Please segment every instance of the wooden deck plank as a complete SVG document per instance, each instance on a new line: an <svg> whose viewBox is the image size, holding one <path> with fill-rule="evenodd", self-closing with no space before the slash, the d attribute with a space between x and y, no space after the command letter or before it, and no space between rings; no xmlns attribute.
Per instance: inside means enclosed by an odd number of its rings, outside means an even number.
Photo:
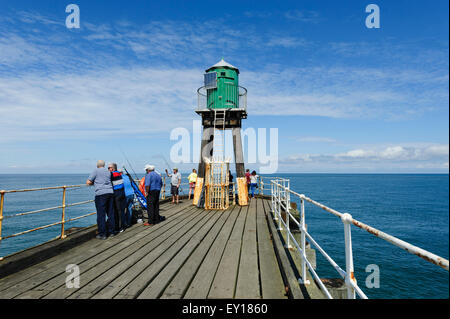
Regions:
<svg viewBox="0 0 450 319"><path fill-rule="evenodd" d="M200 233L200 236L204 225L209 223L212 218L214 222L219 216L215 211L206 211L202 210L201 218L194 223L189 228L185 227L186 232L175 241L169 245L165 245L167 241L162 245L163 253L158 256L158 258L149 258L149 262L147 261L144 266L145 267L134 280L131 281L127 278L123 278L129 281L128 283L115 298L136 298L140 294L156 275L158 275L163 268L185 247L187 243L195 234ZM101 298L104 298L102 294Z"/></svg>
<svg viewBox="0 0 450 319"><path fill-rule="evenodd" d="M257 198L251 198L246 220L243 235L240 260L236 287L235 298L240 299L257 299L261 298L259 277L258 260L257 233L256 235L256 206Z"/></svg>
<svg viewBox="0 0 450 319"><path fill-rule="evenodd" d="M105 241L91 240L46 261L4 278L0 279L0 298L83 298L191 298L195 299L216 298L288 298L283 287L290 286L289 297L304 298L302 294L287 254L269 211L270 201L260 198L250 200L250 205L245 207L235 206L226 211L205 211L194 206L188 201L180 205L165 204L167 220L155 226L149 227L135 225L125 232ZM67 274L64 267L69 264L77 264L80 268L80 289L66 289L65 281Z"/></svg>
<svg viewBox="0 0 450 319"><path fill-rule="evenodd" d="M162 273L169 273L164 276L169 277L163 290L158 290L158 294L153 294L154 298L171 299L181 299L184 295L202 262L218 235L220 231L229 218L235 215L231 214L233 209L231 207L224 212L199 244L197 248L187 258L183 264L179 265L178 269L173 269L173 274L171 269L166 268Z"/></svg>
<svg viewBox="0 0 450 319"><path fill-rule="evenodd" d="M291 298L298 299L305 299L299 285L298 278L296 277L282 242L275 225L274 221L270 212L270 205L268 201L263 201L264 205L265 211L268 217L269 230L272 235L275 250L278 260L280 260L280 266L282 271L283 279L284 284L289 288L289 294Z"/></svg>
<svg viewBox="0 0 450 319"><path fill-rule="evenodd" d="M182 298L191 299L205 299L208 295L211 286L217 269L221 259L228 239L235 224L235 219L229 219L229 220L221 230L217 238L212 245L197 273L188 288L184 297ZM241 208L235 205L231 213L233 215L240 215Z"/></svg>
<svg viewBox="0 0 450 319"><path fill-rule="evenodd" d="M37 275L42 272L54 269L57 264L65 263L70 265L73 255L77 255L81 251L86 252L86 248L95 249L105 245L105 242L97 240L93 241L86 242L70 250L48 259L38 264L34 265L21 271L2 278L0 278L0 299L1 297L1 291L5 290L14 285L36 276ZM134 226L121 235L121 237L128 237L132 236L136 226L135 224ZM161 209L164 210L170 207L168 203L164 203L166 204L161 205ZM178 212L177 210L172 212L168 212L168 217ZM106 243L111 244L110 239Z"/></svg>
<svg viewBox="0 0 450 319"><path fill-rule="evenodd" d="M122 249L133 243L137 238L145 236L153 230L148 230L142 231L142 225L136 225L127 231L105 241L94 239L86 243L68 251L60 255L61 259L51 263L52 267L43 271L39 271L43 265L40 264L30 267L37 270L37 274L29 279L25 279L1 292L0 298L13 298L23 293L28 290L36 288L38 286L51 290L52 288L46 288L45 283L54 279L58 282L58 286L65 283L65 279L68 274L65 272L67 264L75 264L80 265L89 260L100 255L110 255L112 250ZM93 247L89 247L90 242L94 243ZM14 275L20 276L20 272ZM48 264L43 266L47 269ZM168 221L173 219L169 217Z"/></svg>
<svg viewBox="0 0 450 319"><path fill-rule="evenodd" d="M98 271L98 266L102 261L123 251L129 251L130 247L137 241L143 240L147 240L152 237L152 232L158 232L160 228L164 229L168 227L172 227L177 225L182 217L177 209L174 214L167 214L168 218L165 223L158 224L154 229L145 228L141 225L135 225L128 232L128 236L124 236L127 232L122 233L110 239L100 242L107 248L100 250L98 246L92 248L88 248L80 252L73 252L72 256L72 260L63 262L58 267L58 263L44 276L39 275L34 278L35 283L41 283L32 287L33 290L41 291L41 295L44 296L61 287L65 289L59 290L60 294L56 295L56 298L61 298L66 295L72 293L72 289L65 288L65 280L68 274L65 272L67 264L77 264L80 268L80 272L84 275L90 270ZM57 275L50 278L49 277L52 272ZM90 242L98 242L99 240L94 239ZM85 258L88 254L91 258ZM85 281L88 276L84 276ZM36 296L37 292L32 294Z"/></svg>
<svg viewBox="0 0 450 319"><path fill-rule="evenodd" d="M234 297L235 287L236 283L240 257L243 231L248 210L248 206L242 207L234 226L225 248L212 284L209 292L206 298L226 298L230 299Z"/></svg>
<svg viewBox="0 0 450 319"><path fill-rule="evenodd" d="M185 222L190 217L182 215L178 218L173 220L170 224L164 225L164 223L149 227L141 226L142 232L146 231L149 232L145 237L141 238L137 236L132 240L131 244L124 249L114 247L109 250L107 255L97 256L86 263L80 264L81 281L79 289L67 289L65 285L60 285L64 278L50 281L51 286L46 289L52 291L43 298L51 298L58 299L67 298L74 293L78 295L89 293L85 290L94 285L93 281L100 277L101 279L113 266L123 267L125 263L132 263L134 259L141 257L146 252L139 251L150 245L162 234L175 233L179 228L181 223ZM114 280L115 271L110 271L110 280ZM147 229L155 227L152 232Z"/></svg>
<svg viewBox="0 0 450 319"><path fill-rule="evenodd" d="M159 297L180 268L205 238L212 230L215 224L221 224L217 221L223 216L229 216L231 210L226 211L217 211L213 212L213 217L196 233L190 238L186 244L174 257L169 263L164 266L161 271L147 286L138 297L138 299L154 299Z"/></svg>
<svg viewBox="0 0 450 319"><path fill-rule="evenodd" d="M167 214L167 217L166 221L155 226L149 227L141 225L135 225L135 231L131 237L125 238L121 236L127 232L118 235L109 240L114 241L114 245L110 245L108 249L100 252L88 260L80 262L74 261L73 263L78 265L83 276L83 283L89 282L90 277L88 272L98 272L98 267L106 260L112 257L119 258L116 256L124 256L132 254L140 245L144 245L150 241L160 233L165 232L173 227L177 227L179 223L184 221L188 216L182 213L182 208L175 210L175 214ZM36 290L51 292L61 287L65 289L65 278L68 273L64 273L58 276L33 289ZM70 292L70 290L60 294L60 297L65 296Z"/></svg>
<svg viewBox="0 0 450 319"><path fill-rule="evenodd" d="M129 255L126 251L110 258L104 261L100 269L93 269L90 274L85 273L83 277L91 276L90 281L67 298L72 299L76 298L82 294L85 296L89 294L93 295L107 287L107 290L113 290L118 289L123 282L124 277L129 281L133 279L143 269L137 269L135 273L130 269L136 269L140 265L145 264L149 258L156 258L159 254L163 253L165 249L183 233L183 228L189 227L196 223L200 216L200 212L196 212L192 215L188 216L191 211L189 208L185 214L189 217L169 229L164 229L154 234L143 246L140 242L135 244L135 251ZM195 207L191 208L195 211Z"/></svg>
<svg viewBox="0 0 450 319"><path fill-rule="evenodd" d="M260 275L262 295L262 298L267 299L286 299L287 297L281 273L279 268L274 249L271 236L269 231L264 208L263 199L258 199L257 204L257 227L258 247L258 251Z"/></svg>
<svg viewBox="0 0 450 319"><path fill-rule="evenodd" d="M234 224L236 218L238 214L238 210L233 212L233 208L231 208L225 212L220 219L214 226L196 250L189 258L184 265L182 265L175 277L171 281L168 286L164 291L161 297L163 299L181 299L185 294L192 280L210 249L214 242L219 239L218 235L225 223L229 223Z"/></svg>

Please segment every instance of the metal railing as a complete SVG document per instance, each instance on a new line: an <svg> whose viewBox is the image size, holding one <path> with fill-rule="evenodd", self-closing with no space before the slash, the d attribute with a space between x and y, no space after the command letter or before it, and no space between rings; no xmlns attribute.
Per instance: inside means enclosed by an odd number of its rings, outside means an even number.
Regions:
<svg viewBox="0 0 450 319"><path fill-rule="evenodd" d="M197 91L197 97L198 101L197 110L216 109L222 109L223 107L228 109L247 110L247 89L241 86L227 85L225 88L225 93L224 102L219 103L218 98L220 97L209 96L208 90L216 90L214 89L208 89L204 86L200 87ZM208 102L208 96L209 98L209 105Z"/></svg>
<svg viewBox="0 0 450 319"><path fill-rule="evenodd" d="M34 232L40 230L59 225L61 225L60 234L54 239L63 239L67 237L66 232L65 225L70 222L91 216L96 214L96 211L85 214L74 218L66 219L66 209L70 207L82 205L94 202L94 200L89 200L72 203L66 203L66 193L68 190L84 188L90 186L83 184L79 185L69 185L28 189L10 190L0 190L0 244L4 240ZM5 197L6 194L15 193L22 193L40 191L47 191L49 190L62 190L61 199L61 205L9 215L4 215ZM13 218L51 211L61 209L61 218L59 221L41 226L25 230L2 237L2 232L4 221ZM163 186L160 194L161 199L166 199L166 177L163 175ZM181 183L179 187L187 186L187 189L182 189L182 193L187 195L189 191L189 183ZM139 185L139 179L134 181ZM2 260L3 256L0 256L0 260ZM170 193L170 188L168 192Z"/></svg>
<svg viewBox="0 0 450 319"><path fill-rule="evenodd" d="M94 200L90 200L67 204L66 201L66 191L74 189L79 189L83 187L87 187L87 185L71 185L67 186L61 186L38 188L14 190L0 190L0 244L3 240L23 235L36 231L59 225L61 225L60 235L55 238L63 239L67 237L65 231L65 224L83 218L96 214L96 212L92 212L84 215L68 219L66 219L66 208L94 202ZM58 206L24 212L11 215L4 215L5 194L20 193L53 190L58 190L58 189L62 190L62 204ZM61 220L56 222L26 230L2 237L2 231L4 220L12 218L56 210L57 209L61 209ZM3 256L0 256L0 260L2 260Z"/></svg>
<svg viewBox="0 0 450 319"><path fill-rule="evenodd" d="M278 231L286 230L286 244L287 248L295 248L301 259L301 278L300 283L309 284L306 271L309 270L321 290L328 298L332 299L331 294L325 286L311 264L306 255L306 239L318 250L333 267L345 281L347 289L347 297L350 299L355 299L357 293L360 298L367 299L367 297L357 284L354 273L351 231L352 224L390 243L407 251L412 254L416 255L431 263L441 267L448 271L449 269L449 261L445 259L404 241L380 231L357 220L347 213L341 213L318 202L304 195L291 190L289 179L281 178L270 178L271 206L271 210L274 215L274 219L278 224ZM345 256L346 270L344 271L320 246L307 231L305 219L305 202L308 202L340 218L344 226L345 246ZM299 221L292 215L290 210L291 204L291 194L300 200L300 212ZM300 229L300 242L299 244L290 229L290 221L293 221ZM260 182L262 193L264 190L264 179L261 177ZM282 211L285 211L286 221L282 219Z"/></svg>
<svg viewBox="0 0 450 319"><path fill-rule="evenodd" d="M170 180L167 184L166 180L166 176L162 176L163 184L160 194L160 199L164 200L165 198L166 200L167 196L171 196L171 192L170 187L171 185ZM188 195L189 193L189 183L182 183L184 182L180 183L179 195ZM166 190L167 186L169 186L169 190L167 192ZM139 181L136 182L139 184ZM182 188L185 187L187 188Z"/></svg>

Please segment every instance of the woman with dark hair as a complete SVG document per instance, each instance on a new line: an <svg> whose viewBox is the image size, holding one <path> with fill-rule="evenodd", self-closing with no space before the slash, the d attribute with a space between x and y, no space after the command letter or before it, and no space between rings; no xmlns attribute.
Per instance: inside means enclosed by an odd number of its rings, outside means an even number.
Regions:
<svg viewBox="0 0 450 319"><path fill-rule="evenodd" d="M250 176L250 183L251 193L251 197L254 198L254 193L257 186L258 174L257 176L256 171L253 171Z"/></svg>

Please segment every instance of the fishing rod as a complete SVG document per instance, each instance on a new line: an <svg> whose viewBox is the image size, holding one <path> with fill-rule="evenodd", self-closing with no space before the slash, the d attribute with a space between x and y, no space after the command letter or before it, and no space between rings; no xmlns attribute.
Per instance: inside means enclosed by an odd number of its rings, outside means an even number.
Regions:
<svg viewBox="0 0 450 319"><path fill-rule="evenodd" d="M135 179L138 180L139 180L139 179L132 166L124 152L120 146L119 147L119 148L127 163L133 172L135 176Z"/></svg>
<svg viewBox="0 0 450 319"><path fill-rule="evenodd" d="M161 154L157 154L159 155L155 155L154 157L158 157L163 159L166 165L169 169L171 172L172 170L172 169L165 157Z"/></svg>
<svg viewBox="0 0 450 319"><path fill-rule="evenodd" d="M155 155L154 157L158 157L163 159L167 167L169 168L170 172L174 172L173 171L171 167L166 159L162 154L157 154L159 155ZM183 193L183 188L182 190L181 186L180 184L179 191L181 193Z"/></svg>
<svg viewBox="0 0 450 319"><path fill-rule="evenodd" d="M141 206L142 207L146 209L147 209L147 199L146 199L144 194L140 191L138 186L136 184L131 175L123 165L123 168L125 172L130 181L131 186Z"/></svg>

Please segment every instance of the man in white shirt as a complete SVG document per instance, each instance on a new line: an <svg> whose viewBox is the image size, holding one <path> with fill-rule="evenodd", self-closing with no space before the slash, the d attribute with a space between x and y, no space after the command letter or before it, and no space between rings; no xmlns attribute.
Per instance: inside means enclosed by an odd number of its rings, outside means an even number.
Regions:
<svg viewBox="0 0 450 319"><path fill-rule="evenodd" d="M181 182L181 174L179 173L177 168L174 168L173 170L173 174L169 174L166 168L166 170L165 170L168 177L171 177L171 186L172 202L174 205L175 201L175 197L176 199L176 204L180 203L179 202L179 189Z"/></svg>

